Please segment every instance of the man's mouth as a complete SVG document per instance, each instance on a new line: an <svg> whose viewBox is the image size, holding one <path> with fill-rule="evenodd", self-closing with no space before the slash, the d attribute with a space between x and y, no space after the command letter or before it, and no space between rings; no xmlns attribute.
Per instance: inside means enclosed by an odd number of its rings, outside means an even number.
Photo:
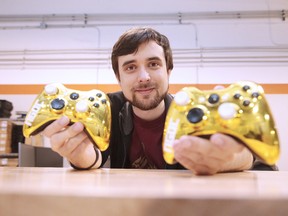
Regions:
<svg viewBox="0 0 288 216"><path fill-rule="evenodd" d="M136 89L135 92L140 94L143 95L147 95L151 93L154 89L155 88L139 88L141 89Z"/></svg>

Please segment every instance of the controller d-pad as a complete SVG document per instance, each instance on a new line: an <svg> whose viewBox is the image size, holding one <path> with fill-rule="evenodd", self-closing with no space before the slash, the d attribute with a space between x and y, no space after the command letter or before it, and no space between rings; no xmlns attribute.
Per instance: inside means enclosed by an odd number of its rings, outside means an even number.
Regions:
<svg viewBox="0 0 288 216"><path fill-rule="evenodd" d="M187 120L188 118L189 122L194 123L194 124L199 122L203 119L204 113L202 109L198 108L193 108L188 112L187 116Z"/></svg>
<svg viewBox="0 0 288 216"><path fill-rule="evenodd" d="M71 93L70 95L70 99L75 100L77 100L79 98L79 94L74 92L75 93Z"/></svg>
<svg viewBox="0 0 288 216"><path fill-rule="evenodd" d="M60 110L64 108L65 104L65 101L62 99L57 98L55 99L51 102L51 107L56 110Z"/></svg>
<svg viewBox="0 0 288 216"><path fill-rule="evenodd" d="M218 102L220 98L218 94L211 94L208 99L208 101L210 104L214 104L218 103Z"/></svg>

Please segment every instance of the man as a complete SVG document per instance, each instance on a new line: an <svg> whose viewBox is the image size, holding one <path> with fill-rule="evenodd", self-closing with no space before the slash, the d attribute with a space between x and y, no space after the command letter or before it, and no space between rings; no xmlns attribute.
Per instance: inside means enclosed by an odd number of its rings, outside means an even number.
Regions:
<svg viewBox="0 0 288 216"><path fill-rule="evenodd" d="M208 139L192 136L184 136L174 142L175 159L179 162L174 165L165 164L162 153L162 138L166 113L172 98L168 93L169 83L169 78L173 68L172 54L168 39L163 35L150 28L133 28L124 33L114 45L112 53L112 66L122 91L108 94L111 101L112 117L112 129L110 145L107 151L101 153L91 142L83 130L84 126L79 121L68 127L69 119L65 116L54 122L43 131L43 135L50 138L52 149L68 160L75 169L84 169L97 168L104 164L109 156L111 160L111 168L155 168L162 169L166 168L179 169L187 168L197 175L211 175L219 172L247 170L253 166L253 157L250 151L231 137L221 134L214 134Z"/></svg>

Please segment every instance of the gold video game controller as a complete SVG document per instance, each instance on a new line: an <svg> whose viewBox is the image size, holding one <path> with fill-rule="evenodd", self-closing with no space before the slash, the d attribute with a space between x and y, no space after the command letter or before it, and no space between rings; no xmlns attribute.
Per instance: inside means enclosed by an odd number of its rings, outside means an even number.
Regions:
<svg viewBox="0 0 288 216"><path fill-rule="evenodd" d="M176 94L170 106L167 114L164 128L163 141L162 145L164 158L167 163L172 164L176 162L174 158L173 143L175 139L179 139L182 135L204 136L211 135L215 133L221 133L229 135L241 141L258 159L267 164L272 165L278 160L280 151L278 136L271 111L265 98L263 88L259 85L253 82L247 81L241 81L222 89L202 91L194 87L185 87Z"/></svg>
<svg viewBox="0 0 288 216"><path fill-rule="evenodd" d="M33 136L44 130L52 122L64 115L70 118L71 123L82 122L88 136L101 152L105 150L109 147L111 124L111 111L109 99L106 94L101 91L95 89L88 91L80 91L66 88L65 86L59 83L47 84L42 92L37 96L26 116L23 128L23 133L26 138Z"/></svg>

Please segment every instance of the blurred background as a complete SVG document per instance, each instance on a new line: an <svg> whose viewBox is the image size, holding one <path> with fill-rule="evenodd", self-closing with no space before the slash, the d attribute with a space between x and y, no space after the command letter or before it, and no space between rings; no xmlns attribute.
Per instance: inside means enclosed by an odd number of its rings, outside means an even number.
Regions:
<svg viewBox="0 0 288 216"><path fill-rule="evenodd" d="M268 100L277 126L281 145L281 156L278 164L279 170L288 170L287 148L288 134L288 5L287 0L198 0L148 0L144 1L124 0L52 0L48 1L38 0L0 0L0 92L1 106L5 107L5 112L0 108L1 114L1 134L0 152L17 152L17 142L22 141L21 132L21 123L37 94L41 92L45 84L59 82L76 89L85 90L97 88L107 92L120 90L111 67L110 56L111 48L120 35L126 30L135 26L150 26L165 34L170 40L173 51L174 61L174 68L170 81L170 89L172 94L184 86L196 86L202 89L209 89L217 85L227 85L242 80L250 80L263 85Z"/></svg>

